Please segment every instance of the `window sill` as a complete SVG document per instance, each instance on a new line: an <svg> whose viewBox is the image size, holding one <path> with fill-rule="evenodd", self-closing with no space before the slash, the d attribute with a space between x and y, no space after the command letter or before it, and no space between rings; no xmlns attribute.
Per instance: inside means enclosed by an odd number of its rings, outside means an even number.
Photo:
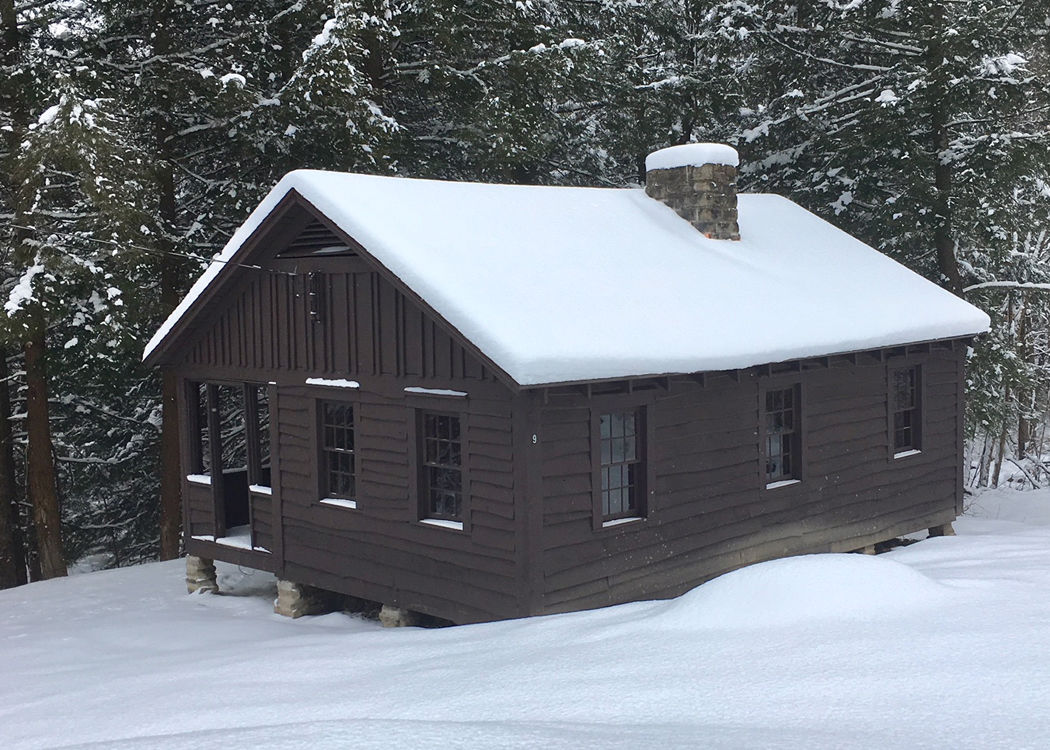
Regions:
<svg viewBox="0 0 1050 750"><path fill-rule="evenodd" d="M630 523L640 522L645 520L644 517L628 517L615 519L602 522L602 528L610 528Z"/></svg>
<svg viewBox="0 0 1050 750"><path fill-rule="evenodd" d="M768 483L764 486L766 490L776 489L796 485L801 483L801 480L795 479L791 479L787 480L784 480Z"/></svg>
<svg viewBox="0 0 1050 750"><path fill-rule="evenodd" d="M357 501L352 499L338 498L324 498L319 501L322 504L334 507L356 510L357 508Z"/></svg>
<svg viewBox="0 0 1050 750"><path fill-rule="evenodd" d="M186 475L186 479L189 483L204 485L211 485L211 475L195 474L190 474Z"/></svg>
<svg viewBox="0 0 1050 750"><path fill-rule="evenodd" d="M905 458L911 456L920 455L923 451L916 449L911 449L907 450L894 453L893 458L896 459Z"/></svg>
<svg viewBox="0 0 1050 750"><path fill-rule="evenodd" d="M252 493L269 496L273 494L272 492L272 488L267 486L253 484L249 486L249 491Z"/></svg>
<svg viewBox="0 0 1050 750"><path fill-rule="evenodd" d="M464 527L463 522L443 519L435 519L426 518L420 519L420 523L432 526L454 530L462 531Z"/></svg>
<svg viewBox="0 0 1050 750"><path fill-rule="evenodd" d="M415 386L403 388L404 393L419 395L427 395L460 398L466 398L469 394L466 392L456 390L428 388Z"/></svg>
<svg viewBox="0 0 1050 750"><path fill-rule="evenodd" d="M359 389L361 384L356 381L341 379L331 379L315 377L310 377L305 380L306 385L312 385L336 388Z"/></svg>

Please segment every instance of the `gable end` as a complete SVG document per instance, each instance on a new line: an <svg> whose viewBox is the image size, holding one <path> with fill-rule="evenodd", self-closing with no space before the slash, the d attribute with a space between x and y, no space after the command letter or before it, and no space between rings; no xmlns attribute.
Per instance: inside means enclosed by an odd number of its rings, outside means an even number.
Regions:
<svg viewBox="0 0 1050 750"><path fill-rule="evenodd" d="M404 320L406 307L414 307L433 324L427 345L446 336L452 350L461 349L466 357L474 359L498 381L516 391L520 387L514 380L400 279L306 199L293 189L287 193L223 266L218 268L206 285L188 305L158 344L144 359L149 366L195 360L215 361L212 356L201 350L201 333L221 325L226 339L232 339L231 321L224 321L224 312L232 302L235 307L246 307L250 302L239 300L252 284L251 277L266 275L265 286L271 290L269 299L291 322L286 335L292 339L288 346L313 348L311 326L297 326L291 306L297 306L296 298L307 293L310 279L318 272L335 277L376 275L376 282L393 292L391 299L403 298L395 315ZM259 321L262 309L254 316L236 316L240 325L249 320ZM383 312L377 308L374 312L377 321ZM285 369L291 363L286 359L279 369ZM250 337L257 338L259 333L252 330Z"/></svg>

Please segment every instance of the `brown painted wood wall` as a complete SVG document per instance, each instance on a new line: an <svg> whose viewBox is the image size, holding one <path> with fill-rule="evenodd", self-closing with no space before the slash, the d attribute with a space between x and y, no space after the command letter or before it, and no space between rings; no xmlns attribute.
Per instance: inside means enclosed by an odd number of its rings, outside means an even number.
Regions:
<svg viewBox="0 0 1050 750"><path fill-rule="evenodd" d="M188 346L179 372L185 380L278 383L271 432L278 458L273 499L252 494L254 543L278 554L276 573L288 579L465 623L526 614L521 600L513 489L511 392L470 352L455 342L438 322L358 258L276 260L277 269L298 271L296 277L247 269ZM421 524L413 492L415 476L409 467L410 425L418 409L461 412L464 420L465 463L469 480L469 533ZM358 506L357 510L320 504L316 409L321 400L348 400L357 410ZM184 482L191 534L212 534L215 520L209 487ZM310 320L305 295L309 270L321 269L329 280L319 323ZM404 388L413 386L455 389L470 393L466 400L404 393ZM360 390L305 385L306 377L358 380ZM204 547L198 542L196 548L221 559L230 552L217 544ZM279 522L271 516L274 504L282 509Z"/></svg>
<svg viewBox="0 0 1050 750"><path fill-rule="evenodd" d="M326 261L310 259L277 262L275 272L243 269L243 279L232 288L223 306L199 327L202 333L191 343L184 361L186 366L241 373L305 372L314 375L350 376L381 375L405 377L495 381L493 374L418 306L359 258L332 258ZM305 299L311 270L325 275L321 322L311 321Z"/></svg>
<svg viewBox="0 0 1050 750"><path fill-rule="evenodd" d="M923 367L925 431L921 455L892 459L888 419L887 365L877 353L816 363L796 376L802 383L805 477L801 484L766 490L759 453L759 385L768 377L755 371L707 375L702 385L693 378L676 377L654 392L655 445L650 447L656 483L646 521L597 531L593 527L588 397L569 390L551 393L541 413L543 512L543 612L564 611L638 599L673 596L731 569L762 560L799 553L850 550L955 519L961 494L959 453L963 346L955 350L940 348L911 358Z"/></svg>
<svg viewBox="0 0 1050 750"><path fill-rule="evenodd" d="M466 404L430 402L430 409L464 408L464 465L468 467L469 533L421 524L409 485L416 480L406 450L417 401L363 392L347 396L358 410L356 442L360 470L355 510L320 504L316 471L318 450L314 422L317 388L286 388L280 398L280 478L283 510L284 572L287 578L458 621L467 622L522 614L518 600L518 573L516 569L510 402L472 397Z"/></svg>

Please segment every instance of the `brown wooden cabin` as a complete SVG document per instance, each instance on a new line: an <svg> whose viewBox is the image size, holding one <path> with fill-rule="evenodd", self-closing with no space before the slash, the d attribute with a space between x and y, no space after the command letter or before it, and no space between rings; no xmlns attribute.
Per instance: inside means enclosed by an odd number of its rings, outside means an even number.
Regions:
<svg viewBox="0 0 1050 750"><path fill-rule="evenodd" d="M961 510L964 373L968 339L987 325L979 312L922 280L909 280L928 300L941 337L913 337L858 349L848 343L813 345L811 355L766 362L758 349L739 366L662 370L580 379L523 383L474 336L448 301L428 299L429 288L372 247L374 227L356 224L325 205L333 194L312 172L276 188L151 343L146 360L175 372L180 382L185 548L189 554L267 570L285 579L463 623L567 611L677 595L721 573L755 562L793 554L854 550L906 533L950 523ZM739 244L716 237L737 231L735 207L697 217L660 194L675 173L651 174L649 190L713 240L638 191L595 191L587 196L631 193L647 221L671 222L683 242ZM339 175L368 182L359 200L375 200L373 185L399 189L421 181ZM722 166L721 198L732 193L733 171ZM879 323L867 308L858 311L858 328ZM891 262L862 245L880 269ZM789 307L770 324L792 321ZM656 325L685 327L687 322L659 320ZM742 204L740 235L749 237ZM824 223L795 207L815 227ZM883 288L891 306L897 291ZM497 186L470 186L480 194Z"/></svg>

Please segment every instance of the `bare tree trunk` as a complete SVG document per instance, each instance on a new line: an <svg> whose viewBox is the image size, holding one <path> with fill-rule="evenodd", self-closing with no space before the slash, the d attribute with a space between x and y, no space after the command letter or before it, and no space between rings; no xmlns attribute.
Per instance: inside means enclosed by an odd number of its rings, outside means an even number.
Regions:
<svg viewBox="0 0 1050 750"><path fill-rule="evenodd" d="M1022 381L1025 386L1024 390L1019 386L1017 396L1018 410L1017 455L1018 460L1025 458L1027 454L1027 449L1031 440L1031 431L1032 425L1029 417L1031 402L1030 393L1028 389L1029 383ZM1017 349L1018 357L1024 365L1028 365L1031 355L1030 348L1028 342L1028 320L1029 314L1026 300L1022 297L1021 308L1018 315Z"/></svg>
<svg viewBox="0 0 1050 750"><path fill-rule="evenodd" d="M9 386L9 374L6 349L0 346L0 589L13 587L27 583L27 571L25 547L18 504L18 497L10 419L11 412Z"/></svg>
<svg viewBox="0 0 1050 750"><path fill-rule="evenodd" d="M26 470L28 495L32 504L35 528L42 576L46 579L67 575L67 570L62 547L60 506L58 496L47 398L48 390L46 366L46 329L42 322L36 322L25 344L25 355L27 399L26 403L27 465Z"/></svg>
<svg viewBox="0 0 1050 750"><path fill-rule="evenodd" d="M181 482L177 403L177 381L173 373L166 371L163 373L162 390L161 479L160 549L159 554L161 560L173 559L179 556L181 533Z"/></svg>
<svg viewBox="0 0 1050 750"><path fill-rule="evenodd" d="M979 472L977 484L978 487L987 487L989 482L989 475L992 458L992 444L987 433L985 433L983 439L982 447L979 459Z"/></svg>
<svg viewBox="0 0 1050 750"><path fill-rule="evenodd" d="M160 541L159 556L162 561L177 558L180 552L181 526L181 476L178 425L177 376L166 368L162 374L162 421L160 450L161 471ZM178 303L178 274L169 238L165 237L162 241L165 252L161 260L161 306L164 313L169 314ZM161 167L159 176L162 218L167 228L174 226L175 212L174 179L169 166Z"/></svg>
<svg viewBox="0 0 1050 750"><path fill-rule="evenodd" d="M28 577L30 582L43 580L44 577L42 573L36 538L36 528L33 522L33 512L31 507L26 507L22 516L23 520L22 527L25 531Z"/></svg>
<svg viewBox="0 0 1050 750"><path fill-rule="evenodd" d="M934 189L932 204L934 220L934 243L939 269L948 281L948 289L962 297L963 287L952 232L951 196L952 184L952 166L941 157L948 149L950 135L945 100L947 96L948 82L945 77L941 37L944 32L944 6L939 0L930 5L931 38L927 51L927 58L932 84L930 88L931 147L933 151Z"/></svg>
<svg viewBox="0 0 1050 750"><path fill-rule="evenodd" d="M162 227L159 237L161 255L160 266L160 299L162 314L169 315L179 302L179 272L173 238L177 217L177 209L171 138L173 134L170 122L171 96L166 81L155 78L153 136L157 150L156 187L159 200L159 216ZM159 558L163 560L179 557L181 533L181 479L177 403L177 380L171 372L164 371L162 375L162 421L160 451L161 477ZM168 53L171 45L167 3L157 3L153 10L155 34L153 40L155 55L162 56Z"/></svg>
<svg viewBox="0 0 1050 750"><path fill-rule="evenodd" d="M10 420L11 415L6 348L0 346L0 588L7 588L27 583L26 555L18 503L17 483L15 477ZM20 43L14 0L0 0L0 64L12 68L17 61ZM24 108L11 80L6 96L0 102L0 108L10 113L13 126L4 132L4 142L8 155L12 158L24 128ZM12 230L12 246L21 239L19 230ZM8 171L0 168L0 172L7 179Z"/></svg>
<svg viewBox="0 0 1050 750"><path fill-rule="evenodd" d="M991 486L996 489L999 483L999 479L1006 449L1007 429L1007 425L1005 420L999 436L998 445L998 451L995 463L993 474L991 478ZM1009 390L1007 390L1007 401L1009 397Z"/></svg>

